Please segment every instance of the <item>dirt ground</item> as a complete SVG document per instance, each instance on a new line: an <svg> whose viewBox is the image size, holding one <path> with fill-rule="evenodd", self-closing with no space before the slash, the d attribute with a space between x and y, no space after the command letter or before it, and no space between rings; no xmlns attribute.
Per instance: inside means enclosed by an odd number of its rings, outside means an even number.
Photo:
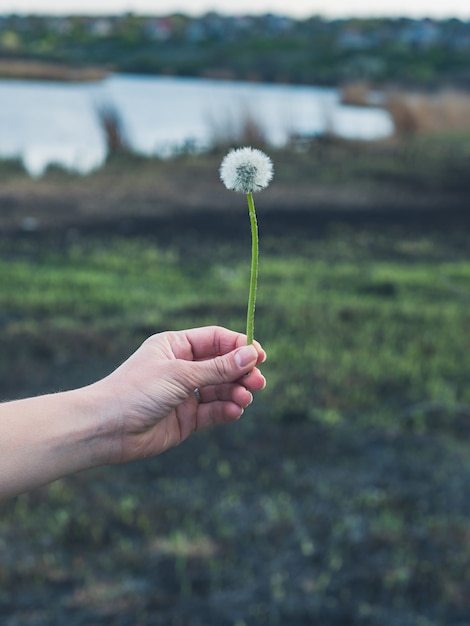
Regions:
<svg viewBox="0 0 470 626"><path fill-rule="evenodd" d="M179 218L213 211L226 213L239 212L241 204L239 195L227 191L219 180L218 171L221 154L204 156L185 156L167 161L149 159L133 156L115 157L104 168L84 177L52 168L40 180L31 179L17 166L3 166L0 190L0 227L3 232L64 229L102 223L125 230L127 223L135 218ZM329 148L324 160L320 149L313 158L308 154L295 157L282 152L276 155L275 182L263 193L260 211L264 207L270 212L304 211L328 218L333 214L363 214L368 212L398 215L421 211L424 216L438 212L444 207L451 213L467 207L466 189L455 185L450 188L431 185L423 186L418 174L409 169L401 154L383 165L379 162L388 157L386 149L379 152L376 160L385 172L368 174L369 161L365 161L359 174L351 170L351 163L363 160L362 147L357 156L341 151L337 157ZM410 181L403 172L397 177L393 172L396 167L410 174ZM374 154L366 156L374 162Z"/></svg>

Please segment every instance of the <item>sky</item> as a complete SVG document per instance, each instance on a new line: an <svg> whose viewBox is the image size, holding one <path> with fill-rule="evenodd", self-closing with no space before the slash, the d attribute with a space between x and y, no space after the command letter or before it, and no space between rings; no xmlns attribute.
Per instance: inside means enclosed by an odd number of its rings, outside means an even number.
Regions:
<svg viewBox="0 0 470 626"><path fill-rule="evenodd" d="M470 0L383 0L98 0L0 0L0 14L17 13L50 14L120 14L129 10L139 14L148 14L163 15L175 12L181 12L191 15L198 15L213 10L225 14L258 14L270 12L300 18L304 18L313 15L322 15L326 17L377 16L399 16L444 18L449 17L458 17L462 19L470 19Z"/></svg>

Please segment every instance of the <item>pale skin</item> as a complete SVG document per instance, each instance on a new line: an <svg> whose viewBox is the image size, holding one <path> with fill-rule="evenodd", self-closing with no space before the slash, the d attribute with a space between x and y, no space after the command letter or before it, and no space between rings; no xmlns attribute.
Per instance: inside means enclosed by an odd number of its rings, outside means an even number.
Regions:
<svg viewBox="0 0 470 626"><path fill-rule="evenodd" d="M148 338L135 353L107 377L83 388L0 404L0 500L6 500L24 492L74 473L102 465L117 464L153 456L180 444L193 433L211 426L236 421L252 401L254 392L265 387L265 379L257 366L266 359L265 352L257 342L247 347L246 335L214 326L181 331L161 333ZM200 389L200 402L194 393L194 388Z"/></svg>

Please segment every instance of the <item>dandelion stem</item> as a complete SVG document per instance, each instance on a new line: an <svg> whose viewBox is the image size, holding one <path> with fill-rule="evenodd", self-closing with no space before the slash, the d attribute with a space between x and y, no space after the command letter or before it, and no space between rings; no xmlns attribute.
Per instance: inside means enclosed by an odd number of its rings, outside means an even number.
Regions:
<svg viewBox="0 0 470 626"><path fill-rule="evenodd" d="M246 194L248 202L252 239L251 273L247 314L246 332L248 344L252 344L254 340L254 325L258 272L258 249L259 245L257 221L253 197L253 192L259 191L267 187L273 176L273 167L270 158L260 150L246 147L230 151L223 160L220 167L220 176L222 181L228 189Z"/></svg>
<svg viewBox="0 0 470 626"><path fill-rule="evenodd" d="M254 326L255 310L257 286L258 272L258 258L259 252L258 229L255 207L252 192L247 193L247 197L251 227L252 245L251 271L249 293L247 313L247 324L246 328L247 340L247 344L252 344L254 339Z"/></svg>

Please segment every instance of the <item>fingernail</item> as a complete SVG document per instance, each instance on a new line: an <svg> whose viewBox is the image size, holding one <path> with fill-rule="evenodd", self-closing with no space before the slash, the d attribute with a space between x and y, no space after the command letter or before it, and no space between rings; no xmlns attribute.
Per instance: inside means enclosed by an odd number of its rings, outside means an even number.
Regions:
<svg viewBox="0 0 470 626"><path fill-rule="evenodd" d="M252 345L246 346L239 349L235 355L235 360L238 366L242 368L246 367L251 364L256 360L257 356L256 350Z"/></svg>

